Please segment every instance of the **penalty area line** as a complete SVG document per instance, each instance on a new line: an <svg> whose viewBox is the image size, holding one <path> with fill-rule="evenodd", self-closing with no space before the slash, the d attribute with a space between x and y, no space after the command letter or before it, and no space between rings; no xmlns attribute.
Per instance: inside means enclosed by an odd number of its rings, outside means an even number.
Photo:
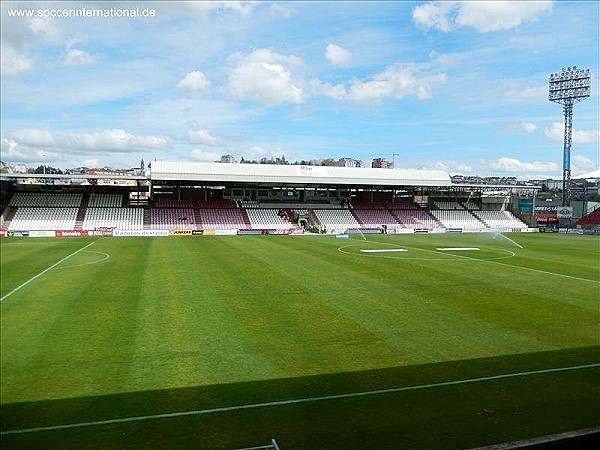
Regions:
<svg viewBox="0 0 600 450"><path fill-rule="evenodd" d="M331 395L284 400L268 402L198 410L175 412L141 416L137 416L85 422L2 431L0 435L10 435L59 430L135 422L168 418L206 415L218 413L289 405L370 396L442 387L490 381L496 380L577 370L600 367L600 363L565 367L553 368L522 372L496 375L467 379L384 389Z"/></svg>
<svg viewBox="0 0 600 450"><path fill-rule="evenodd" d="M30 283L46 273L65 261L94 244L96 242L92 242L70 254L60 260L44 270L36 275L32 277L17 287L2 297L0 298L0 302L4 301L4 300Z"/></svg>

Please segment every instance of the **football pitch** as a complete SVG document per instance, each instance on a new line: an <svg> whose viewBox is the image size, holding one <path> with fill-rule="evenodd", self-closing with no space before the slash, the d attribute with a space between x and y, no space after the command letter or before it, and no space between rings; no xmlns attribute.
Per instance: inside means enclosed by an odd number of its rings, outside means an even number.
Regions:
<svg viewBox="0 0 600 450"><path fill-rule="evenodd" d="M1 239L1 448L179 448L234 449L264 445L275 437L281 449L332 449L469 448L600 426L600 329L600 240L597 236L525 234L352 235L349 240L329 236L244 236L141 238Z"/></svg>

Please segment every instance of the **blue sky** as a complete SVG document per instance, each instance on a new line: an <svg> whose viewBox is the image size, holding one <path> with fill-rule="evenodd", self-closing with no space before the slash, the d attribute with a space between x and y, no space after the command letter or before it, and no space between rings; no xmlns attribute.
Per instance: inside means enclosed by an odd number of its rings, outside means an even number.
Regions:
<svg viewBox="0 0 600 450"><path fill-rule="evenodd" d="M2 1L2 160L10 163L49 164L58 167L94 166L133 167L143 160L213 161L225 154L251 159L286 156L289 161L349 157L362 160L368 165L375 156L394 160L398 168L430 168L447 170L450 174L516 176L520 179L562 177L563 119L562 106L548 101L548 74L571 65L592 70L592 96L575 106L572 158L573 175L597 170L599 163L599 2L538 1L428 2L16 2ZM74 14L82 8L102 10L113 17L55 17ZM136 7L154 17L116 17ZM15 17L15 10L29 10L33 17Z"/></svg>

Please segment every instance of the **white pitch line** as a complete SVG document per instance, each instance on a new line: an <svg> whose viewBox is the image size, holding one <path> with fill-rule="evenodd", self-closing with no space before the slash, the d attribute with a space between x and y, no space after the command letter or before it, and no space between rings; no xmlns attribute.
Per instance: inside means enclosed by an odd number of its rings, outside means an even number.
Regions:
<svg viewBox="0 0 600 450"><path fill-rule="evenodd" d="M46 269L34 276L29 279L14 289L2 297L0 298L0 302L4 301L7 298L36 279L43 275L63 262L94 244L96 242L92 242L87 245L74 252L63 258Z"/></svg>
<svg viewBox="0 0 600 450"><path fill-rule="evenodd" d="M121 418L59 425L2 431L0 435L9 435L87 427L169 418L212 414L217 413L282 406L295 404L334 400L385 394L465 384L519 377L600 367L600 363L591 364L538 370L497 375L467 379L385 389L332 395L276 401L199 410L177 412L140 416L133 416Z"/></svg>
<svg viewBox="0 0 600 450"><path fill-rule="evenodd" d="M442 251L479 251L480 249L481 248L471 247L439 247L435 250Z"/></svg>
<svg viewBox="0 0 600 450"><path fill-rule="evenodd" d="M600 283L600 281L586 278L577 277L569 275L541 270L522 266L509 264L496 261L470 257L469 256L459 255L449 253L450 256L453 256L458 258L462 258L475 261L483 261L498 264L509 267L517 269L522 269L536 272L551 275L573 279L583 281L591 282L596 283Z"/></svg>
<svg viewBox="0 0 600 450"><path fill-rule="evenodd" d="M498 264L516 269L520 269L532 271L540 273L573 279L577 280L590 282L595 283L600 283L600 281L586 278L577 277L569 275L546 271L541 270L527 267L523 266L515 265L504 263L491 259L475 258L467 256L450 253L440 253L436 251L414 247L404 245L404 247L409 248L420 250L431 253L438 254L442 254L457 258L480 262L486 262L491 263ZM513 255L511 256L516 256L512 251Z"/></svg>
<svg viewBox="0 0 600 450"><path fill-rule="evenodd" d="M366 253L375 253L394 252L407 252L407 250L405 249L400 248L397 248L393 249L362 249L359 251Z"/></svg>

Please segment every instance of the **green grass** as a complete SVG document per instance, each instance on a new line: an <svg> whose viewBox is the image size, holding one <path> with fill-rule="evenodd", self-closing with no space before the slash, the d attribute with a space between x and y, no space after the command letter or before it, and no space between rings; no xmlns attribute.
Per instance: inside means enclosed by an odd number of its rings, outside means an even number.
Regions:
<svg viewBox="0 0 600 450"><path fill-rule="evenodd" d="M373 235L346 240L324 237L284 236L57 239L2 239L1 244L1 420L2 431L384 389L580 365L600 363L599 272L600 238L593 236L518 234L508 236L523 246L522 250L505 238L458 235ZM237 448L265 444L275 437L283 450L310 448L468 448L600 425L598 382L599 367L360 397L29 433L2 435L2 448ZM91 242L95 243L23 286L28 280ZM479 247L479 252L441 252L436 247ZM361 253L362 249L406 248L402 253Z"/></svg>

